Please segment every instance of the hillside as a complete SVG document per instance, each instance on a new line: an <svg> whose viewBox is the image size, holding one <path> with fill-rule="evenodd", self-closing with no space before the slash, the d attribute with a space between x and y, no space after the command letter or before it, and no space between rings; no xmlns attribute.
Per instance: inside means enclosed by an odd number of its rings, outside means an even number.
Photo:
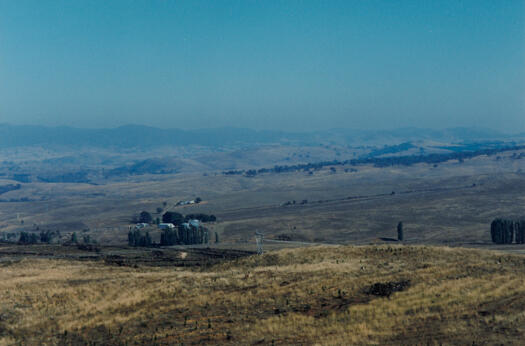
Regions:
<svg viewBox="0 0 525 346"><path fill-rule="evenodd" d="M72 343L123 344L139 343L154 344L194 343L221 344L461 344L519 344L525 332L525 257L488 251L417 246L334 246L283 250L203 267L174 268L142 265L128 266L109 265L102 261L87 261L33 258L20 259L4 257L0 270L0 344Z"/></svg>
<svg viewBox="0 0 525 346"><path fill-rule="evenodd" d="M456 142L478 140L488 140L516 138L523 140L523 135L517 134L512 136L488 129L478 128L452 128L439 130L416 128L405 128L389 130L369 130L343 129L321 130L309 132L290 132L271 130L259 130L232 127L220 128L195 129L191 130L158 128L139 125L127 125L115 128L97 129L76 128L63 126L55 127L0 124L0 148L35 146L53 147L58 146L74 147L121 148L150 148L162 146L185 146L189 145L208 146L225 146L248 145L271 143L293 143L303 145L316 145L323 143L356 144L360 145L374 143L396 143L400 141L431 140L450 142Z"/></svg>

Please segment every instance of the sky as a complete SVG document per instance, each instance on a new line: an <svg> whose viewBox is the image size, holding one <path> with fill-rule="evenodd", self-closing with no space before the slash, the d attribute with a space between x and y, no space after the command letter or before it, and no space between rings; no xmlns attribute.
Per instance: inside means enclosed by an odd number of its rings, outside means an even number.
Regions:
<svg viewBox="0 0 525 346"><path fill-rule="evenodd" d="M326 1L254 1L86 0L82 1L0 0L0 123L58 125L81 127L112 127L128 124L141 124L159 127L180 128L240 127L301 131L335 128L383 129L413 126L435 128L466 126L486 127L509 132L525 131L525 0L425 1L334 0Z"/></svg>

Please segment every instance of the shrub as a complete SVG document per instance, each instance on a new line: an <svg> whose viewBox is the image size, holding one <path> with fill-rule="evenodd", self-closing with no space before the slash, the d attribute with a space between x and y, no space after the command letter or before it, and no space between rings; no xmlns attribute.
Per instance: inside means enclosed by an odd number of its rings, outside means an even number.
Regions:
<svg viewBox="0 0 525 346"><path fill-rule="evenodd" d="M164 213L162 217L162 222L165 223L172 223L175 225L179 225L183 222L184 218L182 214L175 212L167 211L169 212Z"/></svg>
<svg viewBox="0 0 525 346"><path fill-rule="evenodd" d="M150 213L146 211L142 211L139 216L139 220L137 220L141 223L151 223L152 219L152 217Z"/></svg>

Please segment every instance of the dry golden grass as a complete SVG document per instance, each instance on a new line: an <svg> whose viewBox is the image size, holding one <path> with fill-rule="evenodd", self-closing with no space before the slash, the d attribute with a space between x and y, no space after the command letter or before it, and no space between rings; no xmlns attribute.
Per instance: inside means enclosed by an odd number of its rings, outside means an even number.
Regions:
<svg viewBox="0 0 525 346"><path fill-rule="evenodd" d="M38 259L3 264L0 268L0 344L83 344L87 343L122 344L144 343L149 344L199 343L220 344L327 344L333 345L362 344L487 344L502 343L521 344L525 331L525 257L477 250L426 247L382 246L347 247L340 246L284 250L246 258L200 270L143 267L137 268L108 266L100 262L84 262ZM365 294L365 290L375 282L410 280L410 287L387 298Z"/></svg>

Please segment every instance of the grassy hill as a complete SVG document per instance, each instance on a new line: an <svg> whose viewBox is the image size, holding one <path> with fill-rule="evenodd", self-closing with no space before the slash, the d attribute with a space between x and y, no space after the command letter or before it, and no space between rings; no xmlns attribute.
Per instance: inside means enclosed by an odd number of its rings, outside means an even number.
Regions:
<svg viewBox="0 0 525 346"><path fill-rule="evenodd" d="M411 344L441 343L467 344L520 344L525 333L525 257L480 250L416 246L325 246L269 252L262 256L251 256L206 267L176 268L170 267L109 265L105 262L34 258L3 260L0 265L0 344L26 343L73 344L95 343L114 344L172 344L176 343L245 344Z"/></svg>

